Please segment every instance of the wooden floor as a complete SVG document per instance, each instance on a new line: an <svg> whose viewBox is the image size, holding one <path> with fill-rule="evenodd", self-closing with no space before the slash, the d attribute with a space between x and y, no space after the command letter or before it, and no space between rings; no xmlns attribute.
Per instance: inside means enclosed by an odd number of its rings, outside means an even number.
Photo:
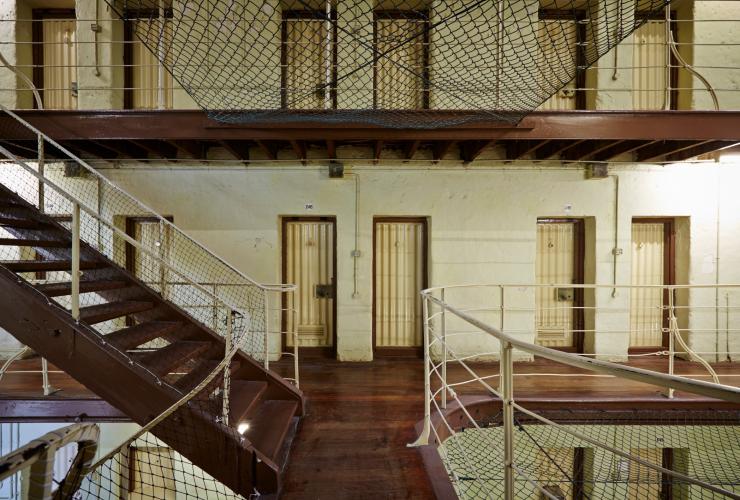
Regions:
<svg viewBox="0 0 740 500"><path fill-rule="evenodd" d="M368 363L342 363L332 360L303 360L301 367L301 388L308 398L307 415L301 422L292 448L285 477L283 499L380 499L431 498L431 491L418 452L405 446L417 437L413 426L423 417L423 363L416 359L383 359ZM554 399L661 399L660 389L642 384L602 377L573 376L579 371L543 360L516 364L515 396ZM0 398L35 398L41 396L41 378L39 374L9 373L0 383ZM95 396L64 374L51 374L52 385L62 389L54 398L90 398ZM739 385L740 364L722 363L715 366L724 384ZM696 375L699 380L710 380L699 364L677 361L675 373ZM664 372L667 365L664 358L650 357L631 364ZM463 369L450 366L449 381L461 381L470 377ZM495 363L474 366L481 375L496 373L498 369ZM288 377L291 373L290 361L272 364L275 369ZM462 393L483 392L477 383L459 387ZM26 360L12 369L32 369L37 360ZM677 392L678 399L689 399L694 396ZM495 387L498 381L494 378L488 382Z"/></svg>

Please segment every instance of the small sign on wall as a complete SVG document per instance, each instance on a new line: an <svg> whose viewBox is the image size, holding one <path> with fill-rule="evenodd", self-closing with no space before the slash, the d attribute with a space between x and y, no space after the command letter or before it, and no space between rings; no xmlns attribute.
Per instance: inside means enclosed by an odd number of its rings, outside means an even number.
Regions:
<svg viewBox="0 0 740 500"><path fill-rule="evenodd" d="M563 210L565 214L569 214L572 212L573 208L573 204L571 203L566 203L563 208Z"/></svg>
<svg viewBox="0 0 740 500"><path fill-rule="evenodd" d="M314 208L314 204L312 203L306 203L304 206L305 210L313 210Z"/></svg>

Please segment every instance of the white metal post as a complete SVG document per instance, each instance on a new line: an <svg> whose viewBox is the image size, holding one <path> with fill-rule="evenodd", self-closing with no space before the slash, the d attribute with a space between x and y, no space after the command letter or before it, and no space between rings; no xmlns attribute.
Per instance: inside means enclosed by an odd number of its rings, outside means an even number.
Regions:
<svg viewBox="0 0 740 500"><path fill-rule="evenodd" d="M80 285L80 208L79 204L75 202L72 208L72 228L71 265L71 313L74 320L79 322L80 314L80 305L79 301Z"/></svg>
<svg viewBox="0 0 740 500"><path fill-rule="evenodd" d="M675 346L674 340L674 335L677 334L675 326L675 320L676 322L674 307L674 289L671 287L668 288L668 317L669 321L668 336L668 346L669 350L668 367L669 376L674 374ZM674 397L674 389L670 387L666 389L666 395L669 399Z"/></svg>
<svg viewBox="0 0 740 500"><path fill-rule="evenodd" d="M299 388L300 386L299 373L299 352L298 337L297 322L298 324L297 309L292 309L293 318L292 325L293 347L294 371L294 375L296 387Z"/></svg>
<svg viewBox="0 0 740 500"><path fill-rule="evenodd" d="M49 382L48 369L48 362L46 358L42 358L42 380L43 392L45 396L52 395L55 391L52 387Z"/></svg>
<svg viewBox="0 0 740 500"><path fill-rule="evenodd" d="M231 363L229 363L224 367L223 382L222 411L222 417L224 425L229 425L229 405L230 383L230 373ZM224 356L228 356L232 348L233 326L233 317L234 311L229 309L227 312L227 329L225 341L225 347Z"/></svg>
<svg viewBox="0 0 740 500"><path fill-rule="evenodd" d="M429 332L429 300L427 296L422 296L423 320L424 360L424 421L422 431L417 440L407 446L421 446L428 445L431 427L431 398L430 367Z"/></svg>
<svg viewBox="0 0 740 500"><path fill-rule="evenodd" d="M269 319L270 310L269 305L269 297L270 292L266 290L264 292L264 363L264 368L269 371L269 331L270 333L269 324L270 324Z"/></svg>
<svg viewBox="0 0 740 500"><path fill-rule="evenodd" d="M447 357L446 334L446 318L445 309L442 307L441 316L441 326L442 348L442 363L441 370L442 380L441 403L441 408L446 410L447 404ZM445 289L442 287L441 294L441 299L442 303L445 303Z"/></svg>
<svg viewBox="0 0 740 500"><path fill-rule="evenodd" d="M511 500L514 498L514 471L513 467L514 457L514 427L513 404L513 369L512 346L509 342L501 342L500 367L500 374L502 396L504 441L504 499Z"/></svg>

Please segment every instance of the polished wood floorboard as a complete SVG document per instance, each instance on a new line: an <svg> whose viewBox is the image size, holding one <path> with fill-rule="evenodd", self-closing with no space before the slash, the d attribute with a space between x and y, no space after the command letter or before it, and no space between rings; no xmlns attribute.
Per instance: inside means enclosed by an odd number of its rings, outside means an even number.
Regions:
<svg viewBox="0 0 740 500"><path fill-rule="evenodd" d="M301 388L308 398L307 415L301 422L293 443L284 479L283 499L423 499L433 497L417 450L405 446L416 438L415 425L423 416L423 363L417 359L395 358L380 359L370 363L342 363L334 360L313 358L301 362ZM539 359L532 362L515 363L515 396L554 399L663 399L660 389L640 383L604 377L590 377L582 371ZM0 383L0 398L41 398L41 377L39 373L8 373ZM65 374L51 373L52 386L63 389L52 397L58 398L91 398L95 396ZM715 365L724 384L740 385L740 364L720 363ZM699 364L677 360L675 373L696 375L698 380L710 380ZM650 357L629 363L635 366L665 372L667 368L666 358ZM451 383L469 380L469 374L459 366L449 365L448 376ZM497 362L470 365L480 375L497 374ZM457 387L460 394L484 393L485 389L478 381ZM292 376L292 360L286 359L270 366L285 376ZM39 360L30 359L13 365L12 370L39 369ZM496 388L498 380L492 377L487 382ZM679 399L694 397L684 393L676 393Z"/></svg>

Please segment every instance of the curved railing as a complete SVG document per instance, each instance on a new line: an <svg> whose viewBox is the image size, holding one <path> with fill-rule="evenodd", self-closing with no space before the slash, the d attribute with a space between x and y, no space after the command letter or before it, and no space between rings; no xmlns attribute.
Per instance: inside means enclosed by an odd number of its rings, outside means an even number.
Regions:
<svg viewBox="0 0 740 500"><path fill-rule="evenodd" d="M600 498L597 492L610 491L615 499L631 495L628 489L673 488L702 492L740 499L740 476L734 472L737 458L734 451L723 452L722 442L734 442L740 419L740 388L658 371L597 359L598 354L582 355L539 345L535 325L541 326L548 307L535 299L537 289L573 288L581 285L470 285L432 288L422 292L424 336L425 404L419 438L411 446L436 445L457 494L463 498L499 498L532 497L557 499L578 488L581 498ZM530 359L535 356L550 361L555 369L547 369L549 377L569 376L585 385L589 377L612 377L622 385L637 382L672 391L679 390L702 396L707 410L714 404L730 409L731 416L721 425L713 425L703 438L716 434L716 443L703 443L693 435L702 422L669 421L667 412L659 413L648 422L653 426L619 428L618 421L600 420L582 425L562 424L514 399L514 359ZM645 436L671 424L671 449L699 447L704 459L716 461L719 472L724 464L728 478L716 471L702 472L692 469L659 462L642 451L662 448ZM580 456L580 476L568 473L563 450L589 449L591 480L583 480L583 451ZM669 320L668 335L680 335L675 301L669 300L659 306ZM651 287L616 287L621 300ZM629 469L660 478L657 483L629 476ZM581 308L597 309L594 301L581 301ZM523 294L520 301L511 300L507 290ZM681 295L692 287L675 287L677 295ZM738 285L721 285L727 289L740 291ZM583 289L614 288L583 285ZM577 370L562 370L563 365ZM680 307L692 308L691 302ZM564 290L561 296L572 297Z"/></svg>

